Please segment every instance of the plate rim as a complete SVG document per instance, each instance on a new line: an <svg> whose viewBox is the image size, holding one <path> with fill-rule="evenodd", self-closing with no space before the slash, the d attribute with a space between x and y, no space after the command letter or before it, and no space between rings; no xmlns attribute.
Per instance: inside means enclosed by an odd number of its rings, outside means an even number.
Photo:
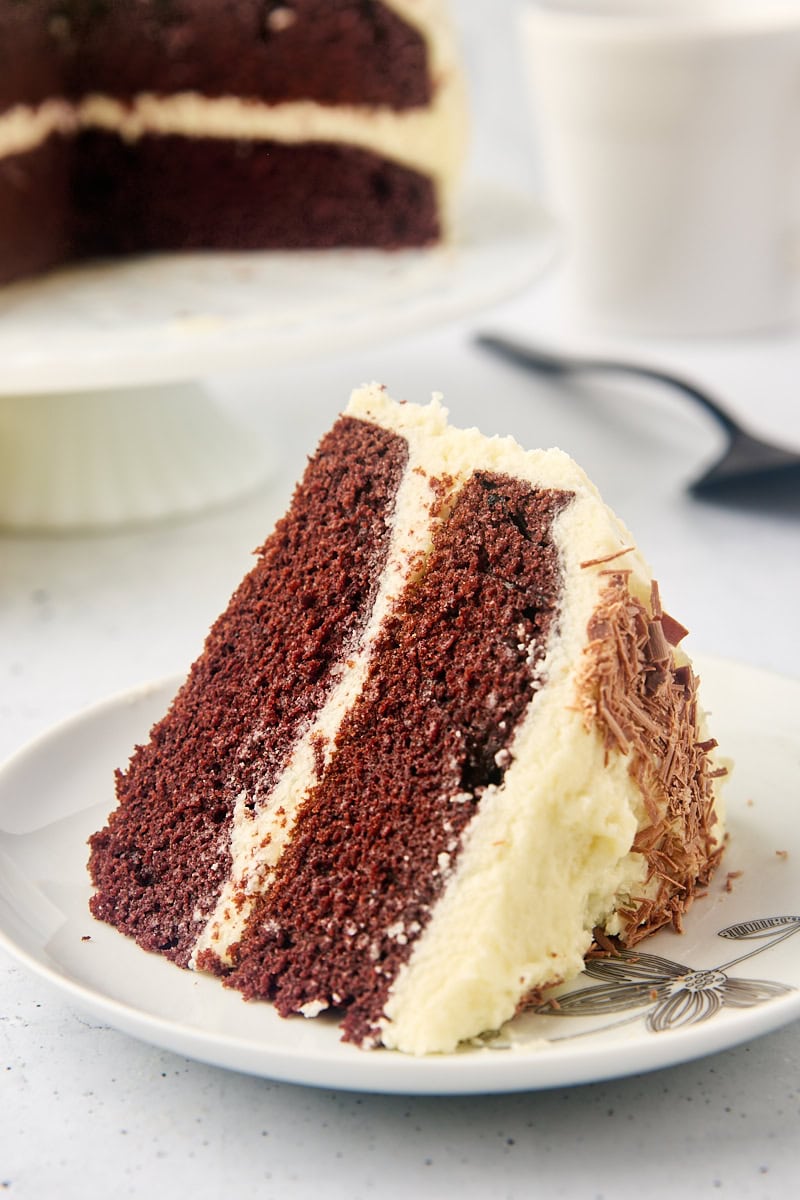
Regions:
<svg viewBox="0 0 800 1200"><path fill-rule="evenodd" d="M608 1080L677 1065L733 1047L777 1029L800 1017L800 988L752 1008L729 1011L722 1020L673 1029L666 1036L640 1032L625 1039L622 1056L612 1042L553 1045L552 1041L540 1051L530 1045L503 1051L486 1047L449 1054L414 1057L386 1051L367 1052L349 1047L343 1060L341 1043L300 1054L288 1036L286 1047L254 1045L251 1038L208 1030L148 1011L139 1005L110 996L39 959L5 930L0 922L0 946L15 960L81 1009L140 1041L219 1067L283 1082L377 1094L495 1094L540 1090ZM73 731L119 713L124 707L171 699L184 677L171 675L114 693L66 717L29 740L0 765L0 797L8 777L60 740L66 746ZM697 654L692 657L698 672L731 670L761 677L762 682L786 684L800 692L800 680L753 665L721 657ZM187 973L187 983L201 978ZM285 1021L288 1034L293 1022Z"/></svg>

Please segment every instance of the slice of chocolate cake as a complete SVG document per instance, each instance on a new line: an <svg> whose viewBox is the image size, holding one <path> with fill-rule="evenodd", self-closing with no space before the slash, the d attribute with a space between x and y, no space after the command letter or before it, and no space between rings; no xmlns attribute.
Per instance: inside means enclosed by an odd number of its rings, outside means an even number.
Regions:
<svg viewBox="0 0 800 1200"><path fill-rule="evenodd" d="M345 1039L417 1053L444 1051L510 1018L517 1009L578 972L594 940L614 937L628 947L666 923L675 926L719 861L723 831L713 792L719 768L697 704L697 680L677 645L686 631L663 611L649 571L629 536L576 465L560 451L523 451L514 441L451 428L440 405L396 404L374 386L360 390L312 459L290 507L218 622L172 707L118 778L118 806L91 843L94 914L181 965L214 972L250 999L271 1000L284 1016L338 1010Z"/></svg>
<svg viewBox="0 0 800 1200"><path fill-rule="evenodd" d="M139 0L134 4L73 0L0 0L0 284L57 263L93 256L169 250L425 246L439 240L445 228L464 143L463 89L454 40L442 0Z"/></svg>

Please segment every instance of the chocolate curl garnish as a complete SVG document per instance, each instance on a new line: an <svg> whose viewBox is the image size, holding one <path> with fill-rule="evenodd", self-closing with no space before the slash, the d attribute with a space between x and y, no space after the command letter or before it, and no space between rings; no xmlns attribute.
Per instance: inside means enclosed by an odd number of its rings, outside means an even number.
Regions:
<svg viewBox="0 0 800 1200"><path fill-rule="evenodd" d="M679 622L673 618L668 613L663 612L661 616L661 623L664 634L670 645L674 647L678 646L683 639L688 634L688 630Z"/></svg>
<svg viewBox="0 0 800 1200"><path fill-rule="evenodd" d="M608 957L606 956L620 957L620 952L618 947L608 936L600 926L596 926L593 930L593 938L600 955L596 951L592 957Z"/></svg>
<svg viewBox="0 0 800 1200"><path fill-rule="evenodd" d="M583 561L579 565L581 569L585 569L611 562L625 554L634 551L636 546L627 546L615 551L610 552L606 555Z"/></svg>
<svg viewBox="0 0 800 1200"><path fill-rule="evenodd" d="M597 726L603 739L607 758L614 752L627 756L629 773L639 787L646 816L631 848L646 859L648 882L656 881L654 896L635 897L619 912L625 927L621 940L629 947L667 923L680 930L684 911L707 884L723 853L711 830L715 824L713 781L722 770L709 758L717 742L699 735L696 679L688 663L676 667L671 648L687 631L663 612L657 584L651 584L650 612L630 591L627 570L601 572L609 576L589 625L589 641L578 697L588 727Z"/></svg>
<svg viewBox="0 0 800 1200"><path fill-rule="evenodd" d="M648 626L648 655L653 662L658 664L667 663L671 660L671 651L670 646L664 634L661 620L652 620Z"/></svg>

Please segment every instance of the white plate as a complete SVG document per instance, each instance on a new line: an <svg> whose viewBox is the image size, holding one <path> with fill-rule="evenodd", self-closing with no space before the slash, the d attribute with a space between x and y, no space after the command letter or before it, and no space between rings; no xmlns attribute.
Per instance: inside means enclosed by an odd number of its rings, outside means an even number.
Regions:
<svg viewBox="0 0 800 1200"><path fill-rule="evenodd" d="M588 998L561 1002L584 1011L581 1016L522 1015L493 1040L451 1055L416 1059L385 1051L362 1051L340 1042L338 1028L323 1018L282 1020L268 1004L247 1004L213 979L185 972L90 918L86 838L103 823L113 801L112 774L164 710L176 687L174 680L114 699L66 723L23 750L0 771L0 943L90 1013L137 1037L190 1057L253 1074L314 1085L390 1093L482 1093L534 1089L616 1077L674 1064L732 1046L800 1017L800 831L795 813L800 781L800 684L739 665L712 660L700 664L705 699L719 743L736 754L736 770L727 790L731 845L708 898L697 902L687 918L685 935L660 932L641 947L638 963L601 968L616 980L583 977L566 990L597 988Z"/></svg>
<svg viewBox="0 0 800 1200"><path fill-rule="evenodd" d="M143 385L194 379L234 367L275 365L394 337L472 312L517 292L538 275L553 256L556 240L553 223L530 197L479 185L465 188L457 214L452 243L435 249L390 253L354 250L316 252L160 255L61 270L36 281L19 283L0 290L0 396Z"/></svg>

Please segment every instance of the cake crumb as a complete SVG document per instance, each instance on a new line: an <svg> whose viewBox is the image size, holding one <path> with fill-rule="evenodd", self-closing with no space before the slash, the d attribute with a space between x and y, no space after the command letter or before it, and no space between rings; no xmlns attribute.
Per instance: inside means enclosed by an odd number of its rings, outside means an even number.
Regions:
<svg viewBox="0 0 800 1200"><path fill-rule="evenodd" d="M300 1006L297 1011L305 1017L309 1019L313 1019L328 1008L328 1004L324 1001L320 999L307 1002Z"/></svg>
<svg viewBox="0 0 800 1200"><path fill-rule="evenodd" d="M266 34L283 32L292 26L297 19L297 14L287 5L280 4L270 8L265 17L265 30Z"/></svg>
<svg viewBox="0 0 800 1200"><path fill-rule="evenodd" d="M788 850L776 850L775 854L779 859L784 860L788 859L789 855Z"/></svg>

